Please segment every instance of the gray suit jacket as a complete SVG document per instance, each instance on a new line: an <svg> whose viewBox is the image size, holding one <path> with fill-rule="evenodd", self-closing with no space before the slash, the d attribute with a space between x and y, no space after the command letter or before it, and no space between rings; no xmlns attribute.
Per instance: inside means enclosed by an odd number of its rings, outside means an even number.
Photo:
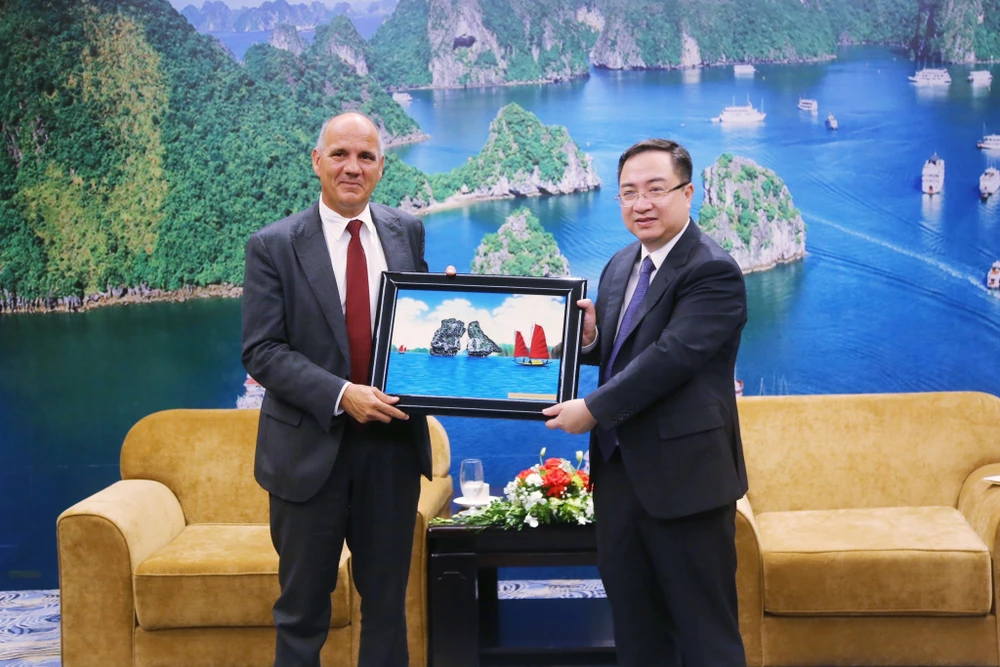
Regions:
<svg viewBox="0 0 1000 667"><path fill-rule="evenodd" d="M331 472L350 416L334 416L335 402L351 373L346 323L317 204L257 231L247 242L242 315L242 359L247 372L266 389L260 417L255 464L255 478L268 492L293 502L303 502L315 494ZM424 227L418 217L372 202L370 210L390 271L428 271L424 256ZM370 424L363 433L402 440L417 448L422 474L431 477L430 442L425 418L413 416L407 421Z"/></svg>
<svg viewBox="0 0 1000 667"><path fill-rule="evenodd" d="M732 257L691 222L654 276L639 312L615 362L615 375L584 399L601 428L615 430L628 477L640 502L650 514L664 519L705 511L739 499L748 488L739 428L733 377L741 333L747 318L746 295L742 272ZM630 274L641 252L638 240L617 253L606 266L600 280L596 311L601 343L580 361L601 365L601 378L610 356ZM593 435L591 443L591 465L597 469L604 461Z"/></svg>

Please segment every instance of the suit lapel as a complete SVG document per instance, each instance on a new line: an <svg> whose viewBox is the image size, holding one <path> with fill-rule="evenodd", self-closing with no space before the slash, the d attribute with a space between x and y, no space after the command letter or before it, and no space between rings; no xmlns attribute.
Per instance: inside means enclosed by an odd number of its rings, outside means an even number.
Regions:
<svg viewBox="0 0 1000 667"><path fill-rule="evenodd" d="M373 204L370 208L371 216L377 232L378 237L383 249L387 267L389 271L414 271L411 253L403 231L402 226L396 217L389 209L377 206Z"/></svg>
<svg viewBox="0 0 1000 667"><path fill-rule="evenodd" d="M350 358L346 325L345 319L329 252L322 230L322 225L317 202L309 211L298 228L292 231L292 244L307 279L345 359Z"/></svg>
<svg viewBox="0 0 1000 667"><path fill-rule="evenodd" d="M627 248L615 266L608 269L611 273L608 285L608 300L602 323L610 335L601 335L601 359L605 360L609 358L617 332L618 321L622 311L625 294L630 277L639 253L639 243L635 242Z"/></svg>

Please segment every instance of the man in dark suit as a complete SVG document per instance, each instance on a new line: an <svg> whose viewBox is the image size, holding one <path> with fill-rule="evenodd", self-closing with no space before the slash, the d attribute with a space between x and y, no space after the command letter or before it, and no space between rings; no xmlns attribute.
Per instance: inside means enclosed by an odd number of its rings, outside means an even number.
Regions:
<svg viewBox="0 0 1000 667"><path fill-rule="evenodd" d="M583 399L570 400L547 409L548 426L574 433L590 432L599 568L612 609L619 667L746 667L738 623L736 586L735 505L747 488L734 388L734 370L741 333L746 321L746 298L742 272L730 255L698 229L690 218L692 165L689 153L675 142L652 138L630 147L618 160L619 200L625 225L639 240L616 253L602 272L596 307L587 299L577 303L584 310L583 361L601 365L599 387Z"/></svg>
<svg viewBox="0 0 1000 667"><path fill-rule="evenodd" d="M279 556L280 595L273 610L277 634L275 667L320 667L319 653L328 636L331 614L331 594L336 586L340 558L345 538L353 556L353 575L361 598L362 624L359 665L363 667L404 667L408 665L405 600L421 474L431 476L430 442L425 418L409 417L393 405L399 400L367 385L377 289L382 271L426 271L423 223L412 215L368 201L383 172L384 158L380 134L372 121L359 113L346 113L326 122L311 157L321 184L321 199L309 208L257 231L247 243L243 302L242 357L247 372L267 390L261 408L254 477L270 495L271 538Z"/></svg>

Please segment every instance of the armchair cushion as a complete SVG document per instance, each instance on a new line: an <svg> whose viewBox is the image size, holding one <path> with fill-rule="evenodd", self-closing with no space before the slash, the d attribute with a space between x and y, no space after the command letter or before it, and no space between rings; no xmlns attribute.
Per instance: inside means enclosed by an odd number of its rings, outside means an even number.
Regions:
<svg viewBox="0 0 1000 667"><path fill-rule="evenodd" d="M983 615L990 612L992 600L991 558L987 547L958 510L951 507L891 507L832 510L773 512L756 515L763 548L764 578L764 607L767 612L780 615Z"/></svg>
<svg viewBox="0 0 1000 667"><path fill-rule="evenodd" d="M185 528L179 536L140 563L134 574L136 611L140 627L146 630L203 627L238 627L242 626L273 627L272 607L279 594L277 555L272 545L268 526L257 524L228 525L212 524L197 524ZM345 544L341 557L338 584L332 596L333 610L330 627L344 627L350 624L350 581L348 571L349 552Z"/></svg>

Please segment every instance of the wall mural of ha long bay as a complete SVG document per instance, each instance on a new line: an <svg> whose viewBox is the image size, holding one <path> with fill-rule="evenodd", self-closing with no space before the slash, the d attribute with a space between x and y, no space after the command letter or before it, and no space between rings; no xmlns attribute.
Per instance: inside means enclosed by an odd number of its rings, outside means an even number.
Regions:
<svg viewBox="0 0 1000 667"><path fill-rule="evenodd" d="M962 63L1000 55L1000 0L946 3L905 0L828 1L716 0L694 4L652 0L567 2L560 0L402 0L369 42L362 40L344 14L318 26L313 43L306 45L291 26L278 24L271 41L283 48L260 44L249 49L242 67L214 40L198 33L164 0L65 0L47 3L11 0L0 17L3 150L0 154L0 310L77 309L93 302L163 298L178 290L234 295L241 281L243 240L256 228L307 205L317 194L307 155L321 120L339 110L358 109L375 116L390 147L428 138L386 90L560 81L588 75L591 66L615 69L667 68L738 62L798 62L833 58L839 43L904 44L915 58ZM600 184L589 159L563 129L543 126L525 110L511 106L499 112L482 154L450 172L427 175L391 155L376 200L425 213L484 199L587 190ZM746 246L752 221L738 200L729 210ZM758 17L751 32L739 18L746 11ZM278 20L285 3L270 6Z"/></svg>
<svg viewBox="0 0 1000 667"><path fill-rule="evenodd" d="M616 160L622 149L643 136L675 136L689 147L696 161L696 220L745 267L750 313L737 369L751 394L975 389L1000 393L1000 301L983 276L1000 254L1000 199L980 200L979 177L1000 155L974 146L1000 127L1000 89L966 82L971 70L996 70L989 60L1000 56L1000 0L809 0L684 1L405 0L367 42L342 18L317 25L311 42L291 28L274 27L271 44L255 44L239 62L214 37L200 34L165 0L9 1L0 3L0 460L0 504L21 510L0 516L0 589L57 585L52 523L60 510L117 479L119 446L130 425L152 411L173 407L229 407L245 375L239 363L239 303L221 299L90 310L94 305L212 293L239 295L245 238L255 229L314 202L319 190L307 156L324 117L354 107L375 116L391 149L378 200L415 210L425 219L430 269L585 277L593 290L608 257L631 240L613 200ZM581 444L526 421L490 429L489 480L510 480L542 446L569 457ZM485 427L479 420L446 418L455 460L476 455ZM710 122L724 107L749 98L767 111L764 122L740 127ZM923 196L920 170L935 150L947 168L943 191ZM947 67L951 86L920 86L907 80L925 65ZM494 329L469 316L500 347L519 330L528 346L532 321ZM24 310L87 309L81 314L21 315ZM595 368L580 369L582 391L597 384ZM734 77L733 63L754 64L756 76ZM536 373L495 352L484 359ZM817 100L819 114L798 110L799 98ZM832 111L840 129L827 131L822 120ZM5 573L37 571L42 579L21 579Z"/></svg>

